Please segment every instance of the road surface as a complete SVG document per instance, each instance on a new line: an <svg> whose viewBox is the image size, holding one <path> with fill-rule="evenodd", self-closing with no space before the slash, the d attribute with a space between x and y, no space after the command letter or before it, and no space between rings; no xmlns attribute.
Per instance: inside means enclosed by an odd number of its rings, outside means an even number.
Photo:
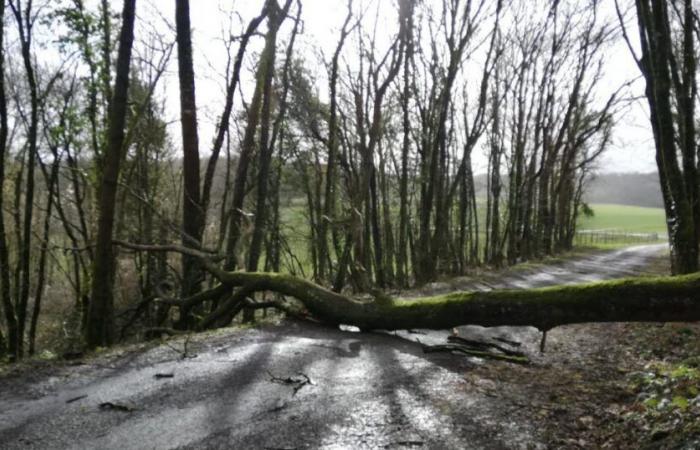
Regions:
<svg viewBox="0 0 700 450"><path fill-rule="evenodd" d="M444 342L447 332L358 333L289 320L248 330L222 330L204 337L198 335L187 342L182 337L160 345L142 345L75 363L49 367L39 366L0 378L0 449L52 448L128 449L133 448L341 449L350 448L545 448L548 443L542 433L541 420L526 406L537 399L530 391L474 375L475 369L487 365L507 371L514 367L507 363L466 358L448 354L423 354L420 343ZM662 251L663 246L641 246L518 271L479 280L460 279L427 287L430 293L460 289L520 288L606 279L643 273L648 262ZM585 325L554 329L549 333L550 350L542 356L537 351L540 333L528 327L461 327L460 335L468 337L500 336L519 341L535 361L527 376L547 371L553 357L576 359L579 346L605 351L604 345L585 333Z"/></svg>

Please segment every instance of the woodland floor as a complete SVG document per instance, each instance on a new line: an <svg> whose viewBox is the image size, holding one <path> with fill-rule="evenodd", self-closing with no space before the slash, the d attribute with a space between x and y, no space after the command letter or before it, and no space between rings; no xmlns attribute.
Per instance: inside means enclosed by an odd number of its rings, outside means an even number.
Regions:
<svg viewBox="0 0 700 450"><path fill-rule="evenodd" d="M449 332L354 333L286 319L245 330L235 329L119 349L73 362L27 362L0 373L0 448L265 448L270 449L349 448L700 448L700 326L696 324L591 324L560 327L549 332L545 354L539 354L539 332L527 327L460 327L459 336L477 339L504 337L519 342L533 362L525 366L445 354L423 354L421 343L442 343ZM436 283L413 295L461 289L535 286L665 272L665 257L660 246L644 246L612 252L597 253L480 276Z"/></svg>

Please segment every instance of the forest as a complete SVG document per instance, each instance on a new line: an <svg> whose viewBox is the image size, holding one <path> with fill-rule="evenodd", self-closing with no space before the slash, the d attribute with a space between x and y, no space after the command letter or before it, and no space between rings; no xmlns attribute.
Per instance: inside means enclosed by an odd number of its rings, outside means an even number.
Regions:
<svg viewBox="0 0 700 450"><path fill-rule="evenodd" d="M385 292L423 285L443 277L464 275L484 266L496 268L572 250L579 215L592 214L582 196L599 157L609 147L617 118L629 104L629 82L612 87L605 83L606 50L623 39L636 59L645 82L675 274L696 272L700 213L695 136L695 13L692 2L630 5L573 2L399 1L380 31L377 5L348 1L332 54L312 55L295 47L304 30L303 1L264 1L257 15L229 34L222 98L211 143L200 141L189 1L176 1L174 31L149 26L136 36L136 2L125 1L120 16L108 0L97 4L76 0L63 2L9 1L3 10L0 109L1 184L0 265L3 323L0 347L12 360L36 353L42 327L58 327L72 346L92 348L165 332L225 326L235 320L255 321L255 310L272 306L293 311L278 294L256 304L256 290L291 294L286 282L318 286L328 298L367 293L380 300ZM179 127L168 126L159 87L172 59L176 59L180 102ZM477 151L487 156L485 196L476 197L472 159ZM680 310L696 319L698 308L693 302ZM397 312L389 311L378 322L388 326ZM235 271L278 273L278 277L247 275ZM323 77L308 69L309 62L321 64ZM343 316L322 319L343 323Z"/></svg>
<svg viewBox="0 0 700 450"><path fill-rule="evenodd" d="M240 339L286 334L302 361L312 360L300 342L309 336L332 344L348 326L364 336L333 358L373 345L383 364L371 376L403 366L388 335L420 343L421 352L458 352L496 364L535 365L544 357L548 333L556 329L552 346L579 356L577 329L621 349L600 350L619 363L639 348L627 347L619 328L577 328L591 323L672 322L681 324L700 321L700 159L696 119L700 16L693 0L335 0L329 3L337 20L320 37L312 30L324 20L318 0L219 1L219 14L207 22L221 28L219 40L205 41L192 19L200 18L199 2L132 0L2 0L0 9L0 370L45 358L69 361L102 354L106 348L183 340L182 365L190 364L189 341L224 346L219 330L240 346ZM659 185L627 196L638 202L662 204L668 243L610 250L581 249L580 224L597 214L586 193L598 172L627 172L625 167L605 167L634 108L643 112L657 173L639 178ZM691 424L682 433L700 435L689 418L699 405L697 361L672 367L646 365L636 388L652 386L648 373L674 381L682 392L663 403L655 393L643 402L649 410L669 406ZM296 365L282 352L274 366L255 363L249 373L268 373L270 383L291 387L303 397L317 384L303 368L288 377L271 374ZM540 357L512 339L533 338L526 330L485 340L459 336L476 326L534 330ZM435 430L407 440L370 442L367 446L459 448L465 441L437 441ZM671 329L629 328L631 334L659 344ZM627 178L613 178L595 198L617 197ZM98 409L138 415L139 408L103 400ZM434 361L406 349L427 381ZM431 330L451 330L448 344L433 345ZM658 424L650 433L652 441L678 435ZM0 441L12 438L20 416L5 417L15 429L0 430ZM692 344L669 341L669 355L680 354ZM71 390L67 405L96 395ZM119 448L118 441L94 441L86 447ZM215 434L200 446L232 445ZM583 448L589 445L560 441L554 448ZM408 392L420 392L422 383L404 380ZM291 399L264 411L288 411ZM566 375L567 359L551 362ZM660 269L646 269L661 253ZM198 445L184 438L166 445ZM689 325L678 336L692 336L696 329ZM175 377L172 371L155 374L155 379ZM505 434L502 442L515 444L519 438ZM241 437L240 448L258 448ZM370 395L373 385L352 395ZM454 362L437 361L454 372ZM326 445L319 434L313 448ZM360 448L355 441L337 448ZM402 393L384 403L395 405Z"/></svg>

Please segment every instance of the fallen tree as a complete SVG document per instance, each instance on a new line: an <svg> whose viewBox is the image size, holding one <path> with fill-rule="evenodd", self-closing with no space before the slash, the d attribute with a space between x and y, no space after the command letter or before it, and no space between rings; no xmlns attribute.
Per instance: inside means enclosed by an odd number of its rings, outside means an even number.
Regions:
<svg viewBox="0 0 700 450"><path fill-rule="evenodd" d="M292 297L303 305L305 314L323 323L354 325L363 330L390 330L424 328L431 329L445 329L462 325L501 326L532 326L544 331L566 324L596 322L683 322L700 320L700 273L673 277L629 278L584 284L519 290L497 290L482 292L459 292L416 299L391 298L380 293L369 299L356 299L327 289L310 281L286 274L257 272L229 272L220 268L210 254L175 245L142 245L118 242L121 246L138 251L170 251L184 253L200 258L204 268L218 280L220 285L190 298L178 300L161 299L175 306L188 306L221 297L222 292L231 292L226 300L220 303L218 308L200 321L197 328L206 329L222 325L222 319L230 320L242 307L265 308L274 307L292 314L301 314L301 310L292 306L285 298ZM250 300L255 292L279 293L283 299L266 302L255 302Z"/></svg>

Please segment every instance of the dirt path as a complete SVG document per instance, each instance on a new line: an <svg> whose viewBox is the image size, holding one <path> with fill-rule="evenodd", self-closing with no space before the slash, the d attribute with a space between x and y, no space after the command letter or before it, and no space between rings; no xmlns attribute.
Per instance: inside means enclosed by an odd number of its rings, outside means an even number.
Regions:
<svg viewBox="0 0 700 450"><path fill-rule="evenodd" d="M540 335L535 329L462 327L459 334L469 337L502 336L519 341L536 362L527 367L442 354L424 354L417 342L444 341L446 332L361 334L286 320L280 324L245 330L226 330L204 337L172 340L165 345L135 348L73 365L26 368L0 378L0 448L252 448L285 449L324 448L547 448L601 446L611 438L587 432L615 415L614 405L624 402L624 388L613 389L631 368L618 363L636 364L628 354L637 342L626 342L630 329L625 325L584 325L561 327L550 332L547 354L541 355L536 350ZM459 288L524 287L610 278L642 272L661 250L660 246L643 246L508 274L505 278L476 285L467 278L431 288L438 291Z"/></svg>

